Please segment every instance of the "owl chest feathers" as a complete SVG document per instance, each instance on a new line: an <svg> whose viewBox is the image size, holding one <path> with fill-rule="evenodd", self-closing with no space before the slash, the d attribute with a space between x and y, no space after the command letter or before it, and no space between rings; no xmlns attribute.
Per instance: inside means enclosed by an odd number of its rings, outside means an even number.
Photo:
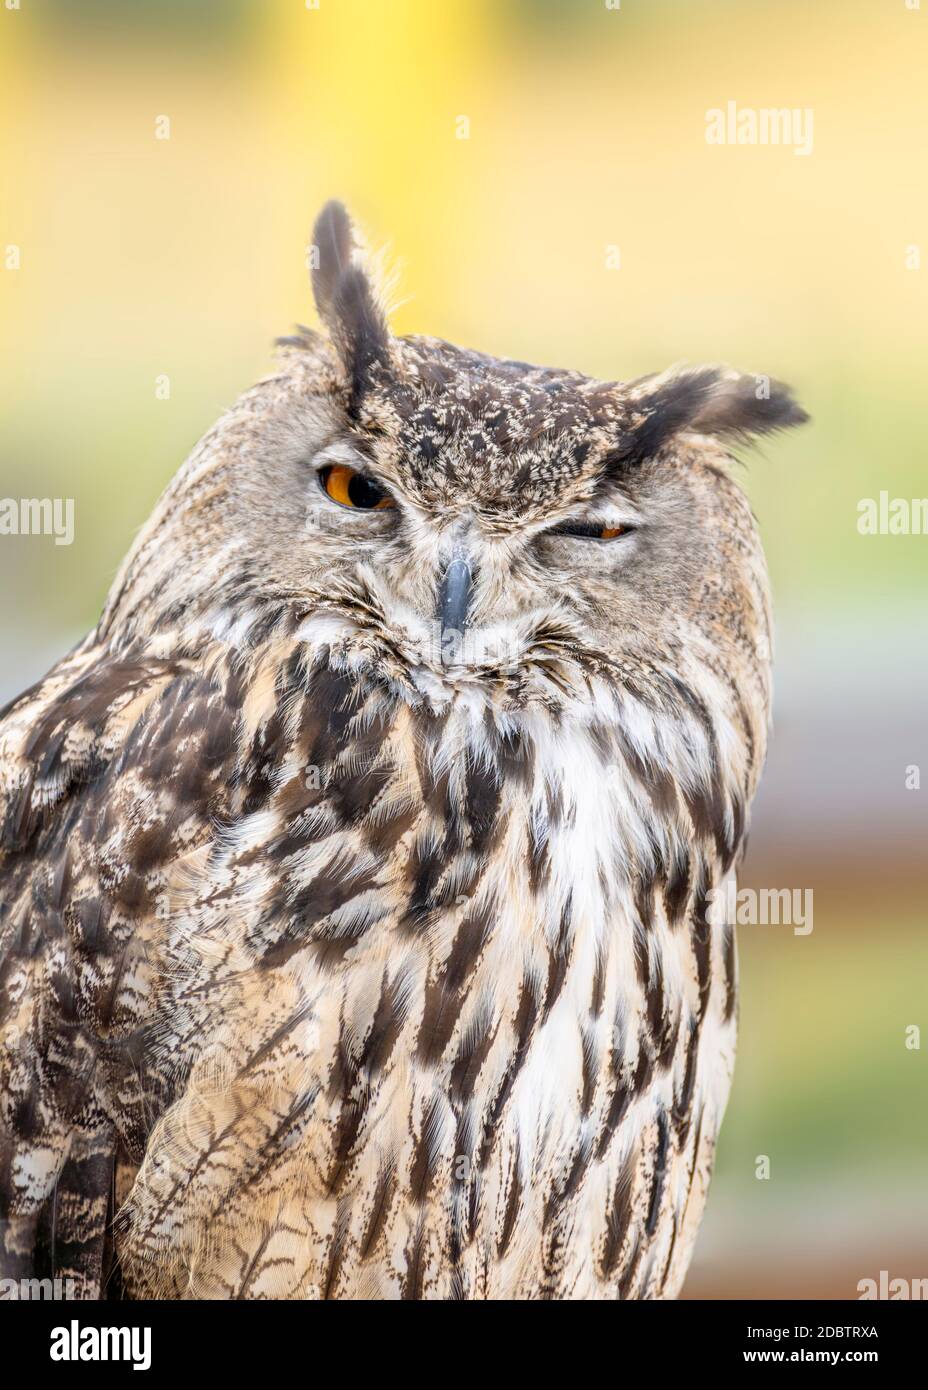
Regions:
<svg viewBox="0 0 928 1390"><path fill-rule="evenodd" d="M173 891L163 1047L186 1060L185 1083L154 1131L127 1213L123 1255L137 1290L192 1288L205 1295L603 1297L670 1290L682 1275L729 1081L734 1033L734 944L713 938L697 919L717 866L696 830L699 776L712 770L698 731L605 692L576 719L540 710L495 718L462 703L438 718L373 695L360 699L339 679L325 692L330 713L292 739L293 755L268 801L223 834Z"/></svg>

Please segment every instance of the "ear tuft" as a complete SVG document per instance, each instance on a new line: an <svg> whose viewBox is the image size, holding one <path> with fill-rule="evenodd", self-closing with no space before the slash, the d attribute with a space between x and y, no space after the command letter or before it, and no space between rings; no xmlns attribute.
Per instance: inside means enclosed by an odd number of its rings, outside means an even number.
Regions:
<svg viewBox="0 0 928 1390"><path fill-rule="evenodd" d="M789 386L770 378L748 374L720 374L707 394L703 406L689 427L697 432L721 436L733 436L744 439L803 424L810 418L793 396Z"/></svg>
<svg viewBox="0 0 928 1390"><path fill-rule="evenodd" d="M365 271L351 221L344 206L336 201L330 201L322 209L314 227L313 242L317 255L312 272L313 292L318 312L328 330L348 375L350 413L354 412L369 383L370 370L376 362L385 362L388 355L389 331L371 283Z"/></svg>
<svg viewBox="0 0 928 1390"><path fill-rule="evenodd" d="M639 421L632 429L626 446L622 450L622 462L639 462L652 457L679 432L686 430L717 437L745 441L757 436L804 423L809 417L784 384L765 377L738 373L712 367L683 371L641 381L632 397L632 404Z"/></svg>
<svg viewBox="0 0 928 1390"><path fill-rule="evenodd" d="M316 307L323 321L328 322L339 280L351 263L354 246L353 226L344 205L333 199L324 205L318 216L313 231L313 245L317 253L312 270L312 284Z"/></svg>

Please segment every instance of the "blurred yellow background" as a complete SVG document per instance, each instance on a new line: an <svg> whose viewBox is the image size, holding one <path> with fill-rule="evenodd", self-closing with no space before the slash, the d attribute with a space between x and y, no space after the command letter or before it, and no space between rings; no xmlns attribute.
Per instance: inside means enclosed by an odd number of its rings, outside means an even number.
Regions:
<svg viewBox="0 0 928 1390"><path fill-rule="evenodd" d="M815 889L814 933L751 926L742 932L742 1044L714 1187L687 1291L692 1296L855 1296L862 1277L928 1275L926 1051L905 1048L905 1027L927 1024L924 869L928 790L905 790L905 767L927 763L926 536L860 536L856 524L859 499L924 495L928 213L928 4L676 0L391 0L133 0L24 0L0 11L0 263L2 322L3 419L0 494L75 498L75 544L6 538L0 546L2 700L18 692L94 622L118 563L163 485L216 414L269 365L271 339L312 316L305 257L314 212L338 195L400 270L395 330L431 333L508 356L625 378L681 361L724 360L792 382L814 423L762 448L745 475L770 557L779 621L777 732L755 819L747 882ZM733 100L743 107L812 108L813 148L708 145L705 112ZM760 1154L770 1156L770 1180L754 1177Z"/></svg>

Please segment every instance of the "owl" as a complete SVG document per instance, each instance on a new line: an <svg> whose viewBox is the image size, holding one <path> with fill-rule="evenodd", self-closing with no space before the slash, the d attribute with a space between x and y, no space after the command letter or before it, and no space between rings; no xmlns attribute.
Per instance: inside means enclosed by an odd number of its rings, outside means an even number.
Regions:
<svg viewBox="0 0 928 1390"><path fill-rule="evenodd" d="M768 586L755 521L730 469L729 445L806 418L784 386L716 367L673 371L621 384L464 350L434 337L392 336L364 254L342 205L328 203L315 225L314 297L324 329L281 340L277 369L244 395L205 436L166 490L121 568L96 630L3 713L0 723L0 1274L65 1279L75 1296L183 1299L655 1299L677 1295L697 1233L734 1062L737 998L735 939L712 899L737 866L765 749L770 694Z"/></svg>

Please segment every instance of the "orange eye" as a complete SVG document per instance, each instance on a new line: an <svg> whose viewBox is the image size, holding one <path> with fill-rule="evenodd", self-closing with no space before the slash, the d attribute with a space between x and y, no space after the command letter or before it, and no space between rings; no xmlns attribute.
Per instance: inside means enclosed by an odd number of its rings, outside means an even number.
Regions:
<svg viewBox="0 0 928 1390"><path fill-rule="evenodd" d="M581 523L566 523L553 529L549 534L568 536L586 539L611 540L624 535L632 529L630 526L623 525L612 527Z"/></svg>
<svg viewBox="0 0 928 1390"><path fill-rule="evenodd" d="M335 464L323 468L319 475L322 488L332 500L346 507L370 510L382 510L395 507L394 499L382 488L370 478L347 465Z"/></svg>

